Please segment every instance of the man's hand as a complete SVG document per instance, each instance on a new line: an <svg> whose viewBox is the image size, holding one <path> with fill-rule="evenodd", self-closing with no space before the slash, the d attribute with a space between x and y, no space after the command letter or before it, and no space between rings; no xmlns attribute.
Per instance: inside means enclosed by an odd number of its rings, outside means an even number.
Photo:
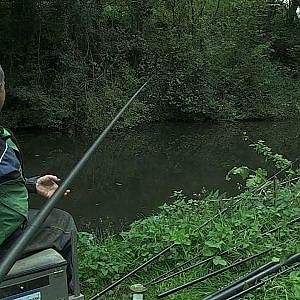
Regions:
<svg viewBox="0 0 300 300"><path fill-rule="evenodd" d="M57 176L51 175L46 175L37 179L36 186L36 192L41 196L48 199L51 198L51 197L58 188L58 184L60 180ZM64 194L64 196L68 196L69 195L71 191L68 189L67 189Z"/></svg>

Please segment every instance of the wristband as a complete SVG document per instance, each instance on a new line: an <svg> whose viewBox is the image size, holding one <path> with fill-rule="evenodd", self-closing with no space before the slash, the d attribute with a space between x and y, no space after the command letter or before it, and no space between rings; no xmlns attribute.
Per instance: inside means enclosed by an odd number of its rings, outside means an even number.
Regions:
<svg viewBox="0 0 300 300"><path fill-rule="evenodd" d="M28 191L28 192L32 193L36 193L36 185L37 181L40 176L34 176L36 177L31 177L26 179L25 181L25 185Z"/></svg>

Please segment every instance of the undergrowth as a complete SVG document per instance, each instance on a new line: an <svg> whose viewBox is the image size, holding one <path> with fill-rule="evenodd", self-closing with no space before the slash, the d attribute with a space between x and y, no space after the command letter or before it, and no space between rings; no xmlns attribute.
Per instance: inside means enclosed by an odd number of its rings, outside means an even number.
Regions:
<svg viewBox="0 0 300 300"><path fill-rule="evenodd" d="M285 226L288 222L300 216L299 200L300 194L299 170L294 169L292 163L280 155L272 153L271 149L265 145L262 140L252 146L259 154L263 154L268 162L273 163L278 170L277 176L268 177L267 171L263 169L253 170L248 167L235 167L227 174L228 181L234 173L240 175L245 182L245 190L236 196L228 198L218 191L190 197L182 191L175 191L172 196L174 203L162 205L156 215L134 222L128 231L104 237L97 237L89 233L80 233L79 245L80 275L84 294L88 298L153 256L167 246L174 244L173 248L153 263L124 282L106 295L103 299L130 299L129 285L136 283L144 284L193 257L200 255L193 263L214 256L211 261L173 278L149 287L145 295L146 299L155 299L158 294L231 264L238 260L271 248L270 252L254 260L169 296L168 299L200 299L235 280L244 274L270 261L281 261L300 251L299 234L299 222ZM276 278L260 288L247 295L244 299L300 299L300 272L299 268L292 272ZM262 234L280 225L284 226L275 232L262 236ZM200 226L210 219L208 224ZM221 255L225 250L229 252Z"/></svg>

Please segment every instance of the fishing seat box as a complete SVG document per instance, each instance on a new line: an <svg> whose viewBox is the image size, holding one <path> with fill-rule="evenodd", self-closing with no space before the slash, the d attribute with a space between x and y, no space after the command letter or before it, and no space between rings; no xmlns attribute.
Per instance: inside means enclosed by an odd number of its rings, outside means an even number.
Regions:
<svg viewBox="0 0 300 300"><path fill-rule="evenodd" d="M59 253L52 249L47 249L17 261L11 269L5 279L0 285L0 299L7 300L76 300L84 299L82 295L77 297L68 295L67 276L66 270L67 262Z"/></svg>

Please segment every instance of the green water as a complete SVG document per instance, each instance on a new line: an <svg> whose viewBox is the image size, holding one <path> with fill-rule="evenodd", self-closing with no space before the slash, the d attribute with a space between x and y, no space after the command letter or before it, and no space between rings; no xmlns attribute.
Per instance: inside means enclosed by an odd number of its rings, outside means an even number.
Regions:
<svg viewBox="0 0 300 300"><path fill-rule="evenodd" d="M255 168L264 164L263 159L258 158L243 139L243 132L247 132L250 139L254 141L262 139L277 152L284 153L291 161L299 157L300 141L299 136L300 122L294 121L274 122L220 123L205 122L196 124L178 123L172 123L152 125L142 129L110 134L71 186L73 194L67 199L63 199L58 206L72 213L80 230L95 230L99 232L108 227L119 230L137 218L154 213L160 205L171 200L172 191L182 189L189 195L205 190L218 189L232 195L237 192L236 183L225 181L226 174L231 167L241 165L248 165ZM51 173L64 178L90 145L95 137L79 136L72 137L61 133L21 132L16 134L20 142L24 157L26 176ZM32 197L31 206L42 206L43 200Z"/></svg>

